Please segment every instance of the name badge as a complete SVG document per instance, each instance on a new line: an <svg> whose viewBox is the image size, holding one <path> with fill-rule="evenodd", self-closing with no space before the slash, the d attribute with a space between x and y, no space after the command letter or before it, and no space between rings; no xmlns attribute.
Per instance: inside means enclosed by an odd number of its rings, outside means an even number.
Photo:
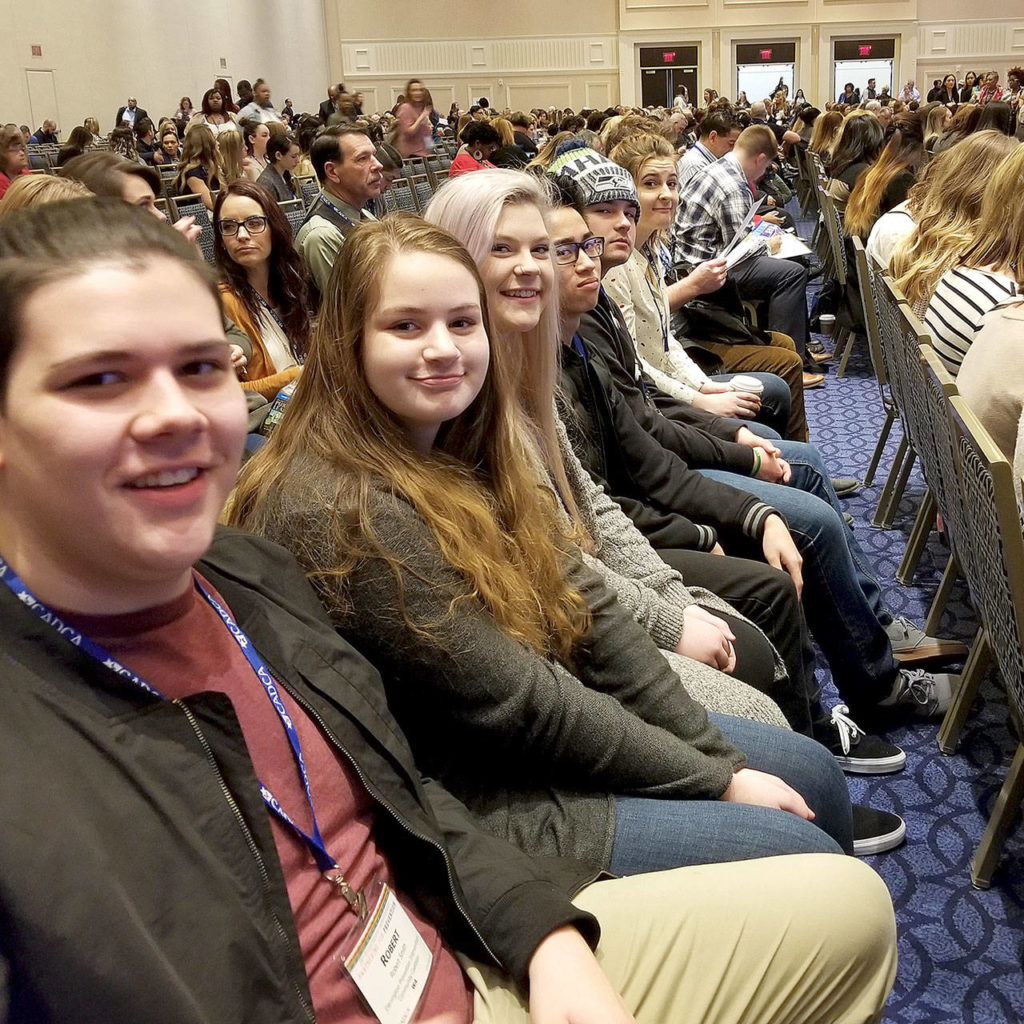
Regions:
<svg viewBox="0 0 1024 1024"><path fill-rule="evenodd" d="M343 964L370 1008L381 1024L407 1024L412 1019L425 991L432 964L432 953L391 889L381 882L380 891L366 924L353 929L343 947Z"/></svg>

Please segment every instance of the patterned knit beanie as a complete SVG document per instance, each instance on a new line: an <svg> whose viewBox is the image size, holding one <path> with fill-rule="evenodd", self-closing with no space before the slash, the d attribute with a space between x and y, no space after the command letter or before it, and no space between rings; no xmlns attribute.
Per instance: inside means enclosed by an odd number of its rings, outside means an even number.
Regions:
<svg viewBox="0 0 1024 1024"><path fill-rule="evenodd" d="M578 140L572 140L560 147L554 160L547 171L552 175L566 175L573 179L581 188L586 206L613 201L625 201L633 204L639 217L640 207L637 192L632 175L625 169Z"/></svg>

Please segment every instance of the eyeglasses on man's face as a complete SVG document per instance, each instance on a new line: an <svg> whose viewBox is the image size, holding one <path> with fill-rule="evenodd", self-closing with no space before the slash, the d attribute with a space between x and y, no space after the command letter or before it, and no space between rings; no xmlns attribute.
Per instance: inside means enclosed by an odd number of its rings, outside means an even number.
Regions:
<svg viewBox="0 0 1024 1024"><path fill-rule="evenodd" d="M600 236L592 236L580 242L561 242L554 246L553 250L556 264L561 265L575 264L581 250L591 259L599 258L603 254L604 248L604 238Z"/></svg>
<svg viewBox="0 0 1024 1024"><path fill-rule="evenodd" d="M217 221L217 229L223 237L234 237L243 226L249 235L262 234L266 229L268 221L267 216L257 216L253 215L242 220L225 219Z"/></svg>

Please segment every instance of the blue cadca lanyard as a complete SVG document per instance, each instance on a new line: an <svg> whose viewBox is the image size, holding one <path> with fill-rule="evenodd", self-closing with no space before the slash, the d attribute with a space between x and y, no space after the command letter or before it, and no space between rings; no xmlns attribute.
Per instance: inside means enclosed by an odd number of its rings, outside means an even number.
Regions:
<svg viewBox="0 0 1024 1024"><path fill-rule="evenodd" d="M304 786L312 822L312 833L307 833L287 813L268 787L259 782L262 797L268 808L303 840L326 879L336 885L339 892L360 917L366 916L366 902L362 890L352 888L339 869L337 863L327 850L316 817L311 787L298 732L282 700L277 683L249 639L222 606L196 577L195 586L221 619L257 677L283 726ZM160 699L168 699L162 692L123 664L93 640L66 622L39 600L4 559L0 556L0 577L14 595L42 621L53 628L63 638L140 689Z"/></svg>

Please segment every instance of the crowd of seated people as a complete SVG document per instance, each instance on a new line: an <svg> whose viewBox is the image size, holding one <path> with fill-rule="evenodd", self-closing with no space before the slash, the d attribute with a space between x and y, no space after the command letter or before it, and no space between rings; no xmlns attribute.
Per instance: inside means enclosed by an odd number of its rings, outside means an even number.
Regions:
<svg viewBox="0 0 1024 1024"><path fill-rule="evenodd" d="M60 778L59 813L73 834L94 837L74 869L20 841L0 841L17 923L3 949L3 995L13 1022L74 1015L48 952L74 921L33 883L41 868L55 888L104 907L97 941L60 964L108 1019L137 1017L140 1005L299 1020L393 1019L667 1021L698 1009L706 1020L880 1020L896 958L891 903L877 875L852 860L907 841L899 815L851 803L843 773L894 774L907 760L885 731L946 712L952 679L934 667L966 651L889 612L868 556L844 521L839 497L859 483L834 477L813 445L802 389L821 384L830 355L810 333L807 258L776 259L796 148L815 154L845 207L845 225L910 282L937 344L1020 464L1024 388L1004 373L1024 321L1024 149L1012 139L1020 94L986 77L969 98L982 115L947 124L912 95L847 96L820 109L787 92L736 105L712 92L703 108L509 111L482 102L440 118L423 83L412 78L390 113L364 114L359 96L334 85L315 116L275 110L267 82L214 83L196 113L187 97L159 129L133 98L118 112L107 152L83 126L56 175L28 174L25 137L16 125L0 132L0 439L0 596L21 714L9 732L38 739L19 761L17 783L40 798ZM428 155L444 138L461 147L423 214L382 214L379 198L406 158ZM199 196L213 225L216 264L202 260L193 216L171 225L157 207L163 163L172 163L176 194ZM153 877L171 878L217 909L216 927L197 937L195 915L153 890ZM294 232L279 204L295 200L298 172L313 172L320 187ZM762 240L735 263L722 256L761 199ZM93 967L92 957L128 964L152 980L143 995ZM110 821L128 816L144 838L125 859ZM843 704L822 703L813 636ZM358 953L367 943L386 970L377 979ZM117 802L84 795L106 778ZM36 807L4 809L20 829ZM52 687L78 698L58 714ZM741 304L759 302L758 331Z"/></svg>

